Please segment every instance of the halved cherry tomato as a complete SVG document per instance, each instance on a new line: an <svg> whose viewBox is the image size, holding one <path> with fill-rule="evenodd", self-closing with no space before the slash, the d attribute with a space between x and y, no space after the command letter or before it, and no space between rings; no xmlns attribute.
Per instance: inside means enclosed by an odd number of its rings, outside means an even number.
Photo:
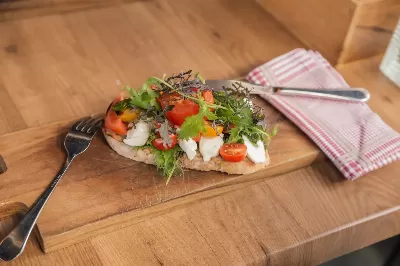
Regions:
<svg viewBox="0 0 400 266"><path fill-rule="evenodd" d="M123 122L121 119L112 108L116 103L124 99L123 93L120 93L119 97L115 98L106 114L104 126L108 129L114 132L122 135L126 135L127 133L127 127Z"/></svg>
<svg viewBox="0 0 400 266"><path fill-rule="evenodd" d="M192 138L195 142L200 142L201 135L200 134Z"/></svg>
<svg viewBox="0 0 400 266"><path fill-rule="evenodd" d="M123 136L112 131L106 128L105 129L105 134L111 137L120 142L123 142Z"/></svg>
<svg viewBox="0 0 400 266"><path fill-rule="evenodd" d="M162 108L163 109L165 108L167 104L170 105L174 105L179 101L183 100L183 96L176 92L171 92L173 93L164 93L158 98L157 99L158 102Z"/></svg>
<svg viewBox="0 0 400 266"><path fill-rule="evenodd" d="M202 96L206 102L211 103L213 104L214 102L214 98L211 90L205 90L202 92Z"/></svg>
<svg viewBox="0 0 400 266"><path fill-rule="evenodd" d="M114 110L110 109L107 114L106 118L105 119L105 124L104 124L106 128L114 132L122 135L126 135L127 133L127 127L123 122L120 117L119 118Z"/></svg>
<svg viewBox="0 0 400 266"><path fill-rule="evenodd" d="M166 145L166 148L163 144L163 140L162 138L158 138L152 141L153 146L159 150L164 151L169 150L175 147L178 142L177 137L175 134L170 134L169 136L172 140L172 141L171 145Z"/></svg>
<svg viewBox="0 0 400 266"><path fill-rule="evenodd" d="M208 90L203 90L202 92L202 96L206 102L210 103L214 103L214 100L213 95L211 90L207 89ZM190 89L193 93L191 94L195 97L196 97L199 90L199 88L192 88Z"/></svg>
<svg viewBox="0 0 400 266"><path fill-rule="evenodd" d="M201 134L207 137L215 137L220 135L223 131L224 127L219 125L216 125L215 129L210 122L206 121L205 120L206 126L205 124L206 130L206 132L202 133Z"/></svg>
<svg viewBox="0 0 400 266"><path fill-rule="evenodd" d="M229 144L225 144L220 148L219 152L221 156L222 156L224 160L232 162L239 162L243 160L246 157L247 153L247 149L246 145L238 143L227 143Z"/></svg>
<svg viewBox="0 0 400 266"><path fill-rule="evenodd" d="M199 112L199 108L198 104L193 101L189 99L183 99L183 96L176 92L171 93L165 93L160 96L157 100L163 109L168 105L172 105L174 106L172 110L165 113L166 118L176 125L180 126L185 122L186 117L194 115ZM202 92L203 99L210 103L214 103L214 99L211 90L206 90ZM194 88L191 89L196 93L200 89Z"/></svg>
<svg viewBox="0 0 400 266"><path fill-rule="evenodd" d="M174 106L172 110L165 113L165 115L169 121L178 126L182 125L186 117L197 114L199 110L199 106L191 100L187 99L183 100L183 96L176 92L171 93L165 93L160 96L157 100L163 109L168 105L172 105Z"/></svg>
<svg viewBox="0 0 400 266"><path fill-rule="evenodd" d="M174 107L171 111L166 112L165 115L167 119L174 123L176 125L181 126L184 122L187 116L188 117L197 114L199 111L199 107L197 104L190 100L186 99L176 103Z"/></svg>

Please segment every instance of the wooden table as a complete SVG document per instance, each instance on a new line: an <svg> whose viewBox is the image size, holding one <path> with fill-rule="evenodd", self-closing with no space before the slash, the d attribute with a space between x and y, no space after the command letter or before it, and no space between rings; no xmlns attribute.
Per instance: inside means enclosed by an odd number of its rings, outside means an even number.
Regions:
<svg viewBox="0 0 400 266"><path fill-rule="evenodd" d="M203 0L151 1L128 2L99 1L101 8L92 3L77 7L60 0L40 9L16 8L0 17L0 134L11 132L89 113L102 111L119 90L115 85L116 79L137 87L148 75L175 72L189 68L199 71L207 78L223 78L243 75L253 67L297 47L305 47L271 17L250 1ZM234 265L252 264L257 265L313 265L355 250L400 233L400 163L394 163L354 182L345 181L329 162L324 162L281 176L239 184L235 191L188 205L171 212L45 255L40 250L34 238L30 240L24 254L9 265L142 265L211 264ZM371 91L372 97L369 104L386 122L399 132L398 107L400 103L400 91L377 70L381 57L378 57L337 67L351 85L365 87ZM11 225L3 223L0 235Z"/></svg>

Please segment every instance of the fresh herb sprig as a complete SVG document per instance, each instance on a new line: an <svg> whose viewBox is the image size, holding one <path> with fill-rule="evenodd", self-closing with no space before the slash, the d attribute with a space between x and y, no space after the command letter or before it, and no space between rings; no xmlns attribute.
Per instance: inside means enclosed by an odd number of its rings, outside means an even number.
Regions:
<svg viewBox="0 0 400 266"><path fill-rule="evenodd" d="M146 110L152 108L154 108L160 111L160 107L156 99L160 96L156 90L152 89L152 86L156 86L157 82L149 77L139 90L134 89L125 85L124 89L130 93L130 98L121 101L114 105L113 109L116 111L121 111L125 109L129 109L134 107L138 107Z"/></svg>
<svg viewBox="0 0 400 266"><path fill-rule="evenodd" d="M172 176L177 174L182 171L180 164L180 158L183 154L183 152L180 148L179 146L175 146L174 148L166 151L161 151L153 147L152 151L155 156L155 163L158 170L161 170L164 176L167 177L166 184L167 186Z"/></svg>
<svg viewBox="0 0 400 266"><path fill-rule="evenodd" d="M214 92L213 94L216 104L226 107L226 109L217 109L215 113L219 121L223 122L225 127L229 129L229 135L228 142L237 143L244 143L243 136L247 136L250 141L255 144L260 140L267 144L268 144L272 136L276 134L277 128L270 132L267 132L263 125L264 124L265 116L262 109L256 106L252 106L250 99L249 101L250 90L242 85L241 83L236 83L230 88L223 88L223 92Z"/></svg>

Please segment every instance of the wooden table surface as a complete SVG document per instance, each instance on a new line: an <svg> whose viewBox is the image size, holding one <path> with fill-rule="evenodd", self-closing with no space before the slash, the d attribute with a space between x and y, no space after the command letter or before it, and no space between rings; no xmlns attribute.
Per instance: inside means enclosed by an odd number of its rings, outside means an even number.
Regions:
<svg viewBox="0 0 400 266"><path fill-rule="evenodd" d="M78 8L60 0L36 9L22 6L26 1L20 1L20 6L0 15L0 134L6 133L103 110L118 91L116 79L136 87L149 75L160 75L190 68L201 72L207 78L224 78L244 75L253 67L295 48L304 46L259 7L250 1L211 0L141 1L114 1L100 1L99 8L90 1ZM193 203L143 222L98 236L87 241L44 255L34 238L30 240L24 253L10 265L194 265L212 264L233 265L314 265L400 233L400 163L394 163L353 182L345 181L333 166L327 161L291 173L238 185L234 191ZM369 104L386 122L399 132L398 107L400 103L400 91L377 70L381 57L338 66L339 71L351 85L364 87L370 90L372 97ZM2 220L0 238L11 225Z"/></svg>

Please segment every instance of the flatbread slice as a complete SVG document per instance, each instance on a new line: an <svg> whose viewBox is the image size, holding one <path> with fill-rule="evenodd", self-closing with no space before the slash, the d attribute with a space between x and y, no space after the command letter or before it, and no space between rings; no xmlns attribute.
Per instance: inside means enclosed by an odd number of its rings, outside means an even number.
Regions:
<svg viewBox="0 0 400 266"><path fill-rule="evenodd" d="M204 171L218 171L230 174L248 174L256 172L266 167L270 162L270 158L266 149L266 163L254 163L247 158L239 162L230 162L226 161L220 156L214 157L208 162L203 161L201 154L198 151L196 156L193 160L189 160L185 153L180 159L182 168ZM135 161L155 165L155 158L150 149L136 149L116 140L110 136L106 134L104 130L103 131L104 135L107 142L112 149L120 155Z"/></svg>

